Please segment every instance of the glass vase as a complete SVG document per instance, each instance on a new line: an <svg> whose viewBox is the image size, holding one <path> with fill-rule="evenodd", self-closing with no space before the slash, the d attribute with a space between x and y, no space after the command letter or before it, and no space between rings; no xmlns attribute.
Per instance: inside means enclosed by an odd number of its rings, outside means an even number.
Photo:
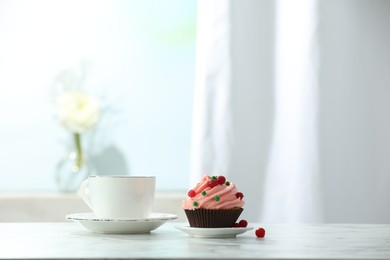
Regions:
<svg viewBox="0 0 390 260"><path fill-rule="evenodd" d="M81 134L74 134L73 139L73 144L70 149L67 153L58 163L56 169L56 174L55 179L57 186L58 190L62 192L75 192L79 189L81 182L90 176L94 171L93 165L91 163L88 159L86 152L82 149L81 142Z"/></svg>

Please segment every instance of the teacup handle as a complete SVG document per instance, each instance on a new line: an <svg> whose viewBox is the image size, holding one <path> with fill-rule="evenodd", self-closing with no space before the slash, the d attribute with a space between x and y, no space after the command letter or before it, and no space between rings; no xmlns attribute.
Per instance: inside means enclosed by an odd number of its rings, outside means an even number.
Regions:
<svg viewBox="0 0 390 260"><path fill-rule="evenodd" d="M89 179L85 179L81 184L77 194L81 197L88 206L92 209L92 203L90 198L89 195L88 189Z"/></svg>

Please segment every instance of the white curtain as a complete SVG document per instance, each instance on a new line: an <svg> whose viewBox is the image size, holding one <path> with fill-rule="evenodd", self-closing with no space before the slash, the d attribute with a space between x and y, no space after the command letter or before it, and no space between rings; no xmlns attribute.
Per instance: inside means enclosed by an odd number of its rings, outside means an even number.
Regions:
<svg viewBox="0 0 390 260"><path fill-rule="evenodd" d="M298 1L244 0L217 0L211 1L199 0L198 7L197 57L191 168L191 186L205 173L227 175L245 194L246 204L243 216L252 221L273 222L335 222L390 223L390 159L390 88L390 1L346 0L336 1L302 0Z"/></svg>

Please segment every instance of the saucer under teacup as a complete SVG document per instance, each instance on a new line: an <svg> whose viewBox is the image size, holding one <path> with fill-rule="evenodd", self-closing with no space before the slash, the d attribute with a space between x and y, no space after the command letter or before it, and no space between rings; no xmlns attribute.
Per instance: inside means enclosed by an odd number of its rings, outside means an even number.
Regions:
<svg viewBox="0 0 390 260"><path fill-rule="evenodd" d="M125 234L137 234L148 233L155 229L159 227L167 221L177 219L177 215L173 214L163 213L151 213L150 217L135 219L137 218L127 219L120 219L100 218L96 216L92 211L88 213L79 213L66 215L66 220L71 220L80 224L89 230L98 233Z"/></svg>

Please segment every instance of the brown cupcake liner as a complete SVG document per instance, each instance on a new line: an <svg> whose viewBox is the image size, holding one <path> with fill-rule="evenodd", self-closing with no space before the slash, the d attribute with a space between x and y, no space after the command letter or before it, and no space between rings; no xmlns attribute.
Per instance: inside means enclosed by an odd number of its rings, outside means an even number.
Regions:
<svg viewBox="0 0 390 260"><path fill-rule="evenodd" d="M243 210L243 208L236 208L232 209L222 209L216 210L208 209L204 209L184 210L191 227L206 228L216 228L229 227L233 227Z"/></svg>

